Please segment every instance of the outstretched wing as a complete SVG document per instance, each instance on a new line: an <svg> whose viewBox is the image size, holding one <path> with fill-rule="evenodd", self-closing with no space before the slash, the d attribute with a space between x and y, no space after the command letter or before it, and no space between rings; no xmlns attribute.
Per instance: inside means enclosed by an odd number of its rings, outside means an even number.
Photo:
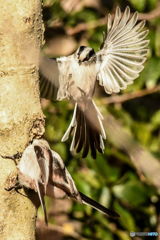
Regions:
<svg viewBox="0 0 160 240"><path fill-rule="evenodd" d="M56 100L57 98L57 94L59 87L59 71L58 64L56 59L50 59L43 56L41 56L40 59L40 67L39 65L40 71L40 89L41 97L48 99L51 99Z"/></svg>
<svg viewBox="0 0 160 240"><path fill-rule="evenodd" d="M107 32L107 37L104 36L104 41L101 47L101 49L97 54L97 64L99 64L97 75L97 79L100 85L104 86L106 93L110 94L113 92L118 92L122 89L126 89L127 85L133 84L133 80L137 78L144 67L143 64L146 59L145 57L148 51L145 47L149 44L149 40L143 40L146 36L148 34L148 30L141 31L145 25L145 21L142 21L136 25L138 18L138 14L139 13L135 12L129 21L130 13L130 8L126 6L125 12L121 18L121 12L119 7L117 7L113 23L112 23L110 14L108 15Z"/></svg>
<svg viewBox="0 0 160 240"><path fill-rule="evenodd" d="M47 58L42 55L40 57L39 71L40 69L40 93L42 98L50 99L54 100L59 99L57 100L61 100L66 97L67 97L66 84L67 84L66 79L67 72L68 68L68 64L67 59L69 58L61 58L62 60L56 58L52 59Z"/></svg>

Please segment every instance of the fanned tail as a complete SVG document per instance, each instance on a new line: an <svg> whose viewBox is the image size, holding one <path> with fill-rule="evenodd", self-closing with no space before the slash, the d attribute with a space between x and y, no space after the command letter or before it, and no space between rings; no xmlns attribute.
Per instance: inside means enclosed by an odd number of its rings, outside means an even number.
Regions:
<svg viewBox="0 0 160 240"><path fill-rule="evenodd" d="M85 158L88 154L90 148L91 151L91 155L95 160L96 158L97 152L96 154L97 149L100 153L103 153L104 147L103 139L107 138L106 137L104 129L101 121L103 118L101 114L95 104L93 100L89 99L88 101L88 99L83 102L79 102L75 104L74 114L68 129L67 130L62 139L62 141L64 141L68 139L70 134L74 130L73 138L72 141L70 149L71 151L75 149L76 149L76 152L80 152L83 149L82 157Z"/></svg>

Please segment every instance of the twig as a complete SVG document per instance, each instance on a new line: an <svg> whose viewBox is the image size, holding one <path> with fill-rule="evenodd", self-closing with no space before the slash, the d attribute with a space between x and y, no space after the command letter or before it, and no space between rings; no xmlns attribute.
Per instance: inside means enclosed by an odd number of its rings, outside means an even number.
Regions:
<svg viewBox="0 0 160 240"><path fill-rule="evenodd" d="M17 161L15 160L21 158L22 156L23 155L19 152L18 152L12 156L3 156L1 155L2 158L9 159L13 160L16 166L18 165Z"/></svg>
<svg viewBox="0 0 160 240"><path fill-rule="evenodd" d="M104 25L107 23L107 16L105 16L105 17L95 21L92 21L88 23L81 23L76 26L76 27L68 29L66 29L66 33L69 35L73 35L79 32L84 31L90 29L96 28Z"/></svg>
<svg viewBox="0 0 160 240"><path fill-rule="evenodd" d="M129 100L145 96L156 92L160 91L160 84L154 87L155 88L141 90L134 92L121 95L116 95L109 97L104 98L102 99L103 103L109 105L107 104L116 103L122 103Z"/></svg>
<svg viewBox="0 0 160 240"><path fill-rule="evenodd" d="M65 230L65 227L60 226L56 225L51 225L50 223L48 227L47 228L44 224L44 222L38 219L37 224L37 228L39 232L39 230L42 231L43 229L43 233L41 234L44 234L45 230L49 232L49 231L53 232L55 231L67 236L70 236L76 239L83 240L87 240L87 239L83 237L78 233L75 231L74 230L74 229L70 231Z"/></svg>
<svg viewBox="0 0 160 240"><path fill-rule="evenodd" d="M105 16L105 17L95 21L92 21L88 23L81 23L76 26L76 27L68 29L66 29L66 33L69 35L73 35L79 32L84 31L90 29L96 28L104 25L107 23L107 16ZM160 17L160 4L158 4L157 8L147 13L139 13L138 15L138 19L141 20L148 20L148 21L153 19L157 17ZM111 14L112 18L112 20L115 14ZM131 18L133 14L131 14L130 18Z"/></svg>
<svg viewBox="0 0 160 240"><path fill-rule="evenodd" d="M123 127L121 125L118 120L117 120L111 115L107 115L104 119L104 125L107 138L107 141L109 141L115 146L120 149L125 151L128 155L129 156L131 161L135 167L137 171L142 173L150 183L157 188L157 189L160 194L160 159L157 158L153 155L146 149L137 141L134 139L130 132Z"/></svg>
<svg viewBox="0 0 160 240"><path fill-rule="evenodd" d="M138 14L139 18L139 20L148 20L148 21L153 19L157 17L160 17L160 2L157 6L157 8L153 10L148 13L140 13Z"/></svg>

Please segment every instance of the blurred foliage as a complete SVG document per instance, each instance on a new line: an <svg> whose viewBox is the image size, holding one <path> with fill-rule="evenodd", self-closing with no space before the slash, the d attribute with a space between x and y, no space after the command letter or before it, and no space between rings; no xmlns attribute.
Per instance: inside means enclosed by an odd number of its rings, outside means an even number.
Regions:
<svg viewBox="0 0 160 240"><path fill-rule="evenodd" d="M59 222L56 215L48 221L62 226L73 226L72 230L64 231L58 239L63 239L122 240L134 239L130 237L130 231L144 232L146 231L157 232L160 202L158 190L134 167L126 153L116 147L111 143L109 137L105 142L105 151L104 155L98 153L97 159L93 160L89 154L86 159L82 159L80 154L71 153L69 150L71 139L62 144L61 139L67 128L72 117L74 107L72 103L66 100L46 103L42 98L42 104L44 112L46 116L46 134L45 138L49 141L51 148L59 153L63 159L79 190L107 207L116 211L121 215L120 219L108 219L102 214L87 206L81 205L73 201L72 206L66 214L67 220ZM149 90L160 84L160 17L154 18L147 22L146 26L150 31L148 37L150 41L148 57L145 66L138 79L125 90L118 94L112 96L135 93L135 98L127 101L102 106L101 98L110 97L105 94L101 87L97 86L95 97L96 103L102 111L103 115L111 114L122 123L124 128L128 129L132 134L133 138L155 156L160 159L160 93L157 92L138 98L135 92ZM44 0L44 8L43 12L46 31L45 32L46 45L44 49L49 49L49 55L55 57L54 52L54 47L61 49L66 46L58 45L54 46L54 40L51 45L47 43L55 38L67 37L67 31L81 23L89 23L105 17L108 12L114 13L117 5L121 6L122 12L128 4L133 12L137 10L141 13L146 13L151 11L158 7L158 0L129 0L124 1L86 0L82 1L78 0ZM84 44L92 47L97 51L101 45L103 37L102 32L106 30L106 25L102 25L94 28L90 28L76 33L72 35L78 46ZM47 209L51 212L51 201L47 201ZM77 235L70 234L73 230L79 234ZM75 226L75 222L79 226L78 231ZM70 53L71 54L77 49L72 49ZM143 236L135 239L145 239ZM65 225L68 221L71 225ZM53 236L47 239L55 239ZM41 209L39 213L41 218Z"/></svg>

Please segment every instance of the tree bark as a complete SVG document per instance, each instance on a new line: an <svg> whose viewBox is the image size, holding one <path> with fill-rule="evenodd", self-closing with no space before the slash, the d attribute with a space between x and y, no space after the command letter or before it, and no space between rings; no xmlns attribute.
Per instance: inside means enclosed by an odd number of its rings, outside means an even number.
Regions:
<svg viewBox="0 0 160 240"><path fill-rule="evenodd" d="M41 9L41 0L6 0L0 2L0 14L1 18L0 23L0 51L1 55L0 60L0 155L13 155L18 151L22 153L33 137L41 137L44 133L44 116L41 109L39 94L39 87L38 68L39 54L42 44L42 31L43 27ZM35 240L35 224L37 208L36 208L34 200L29 197L28 193L24 193L27 197L22 196L13 189L9 192L3 188L14 182L17 170L13 160L0 158L0 240L14 239L19 240Z"/></svg>

